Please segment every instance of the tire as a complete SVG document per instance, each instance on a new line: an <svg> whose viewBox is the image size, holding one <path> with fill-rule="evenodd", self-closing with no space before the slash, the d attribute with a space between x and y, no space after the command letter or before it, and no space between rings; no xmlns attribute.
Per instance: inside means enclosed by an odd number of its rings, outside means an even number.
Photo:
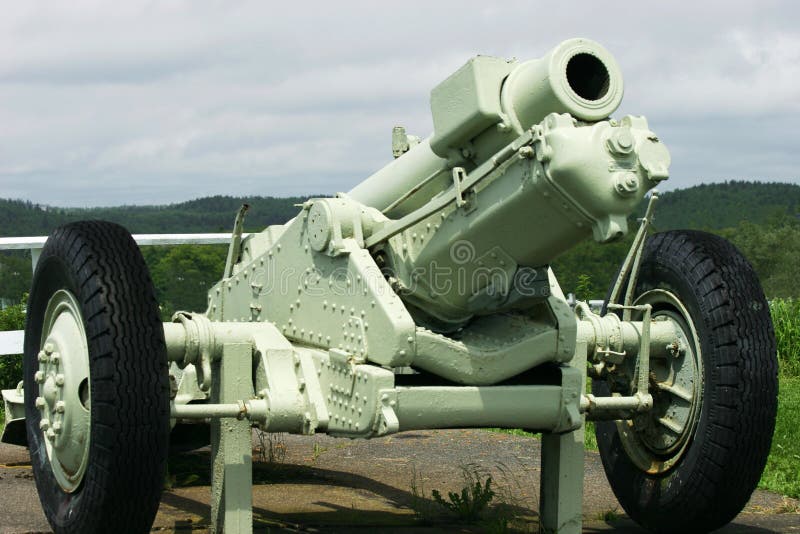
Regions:
<svg viewBox="0 0 800 534"><path fill-rule="evenodd" d="M681 450L648 472L635 459L636 439L643 443L642 433L624 431L637 424L608 421L595 423L598 446L608 480L619 502L630 517L645 528L657 532L708 532L727 524L743 509L757 485L767 460L775 424L778 391L776 345L769 309L759 282L750 264L734 246L720 237L698 231L672 231L653 235L646 244L635 294L637 299L650 295L675 295L684 308L685 322L695 334L695 352L700 354L696 362L698 406L691 419L695 423L685 426L686 440ZM594 380L592 389L596 395L608 395L612 392L607 381ZM669 305L664 304L661 313L670 315Z"/></svg>
<svg viewBox="0 0 800 534"><path fill-rule="evenodd" d="M166 467L169 433L169 397L168 368L163 329L149 273L136 243L123 227L108 222L86 221L61 226L49 237L41 253L35 272L28 302L24 349L24 387L26 411L26 430L35 481L45 515L55 533L149 532L159 504Z"/></svg>

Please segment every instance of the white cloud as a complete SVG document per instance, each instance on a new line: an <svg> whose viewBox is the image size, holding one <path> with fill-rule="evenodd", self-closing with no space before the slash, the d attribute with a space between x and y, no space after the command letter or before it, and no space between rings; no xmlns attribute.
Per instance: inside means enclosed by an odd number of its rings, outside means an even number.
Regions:
<svg viewBox="0 0 800 534"><path fill-rule="evenodd" d="M390 160L390 129L398 123L423 136L431 131L427 97L431 88L477 52L524 59L540 56L562 39L581 35L601 41L617 57L626 79L626 99L619 113L647 114L652 127L673 150L673 185L686 186L701 179L752 178L798 181L799 156L791 141L800 115L800 34L796 7L791 1L615 4L548 2L409 2L395 6L381 2L287 3L200 1L152 2L129 0L125 2L23 2L6 6L0 22L0 195L62 205L171 202L209 194L301 194L348 189Z"/></svg>

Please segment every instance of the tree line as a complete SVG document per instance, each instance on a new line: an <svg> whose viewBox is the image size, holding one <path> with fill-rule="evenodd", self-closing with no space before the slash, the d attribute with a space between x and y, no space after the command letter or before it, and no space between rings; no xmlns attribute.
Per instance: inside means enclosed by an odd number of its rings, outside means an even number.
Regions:
<svg viewBox="0 0 800 534"><path fill-rule="evenodd" d="M800 255L800 221L797 216L800 205L800 185L748 182L727 182L716 184L706 184L662 194L656 208L655 230L691 228L715 232L732 241L752 263L761 280L768 297L800 298L800 286L794 282L795 264ZM112 208L71 209L46 207L20 201L0 200L0 236L44 235L65 222L90 218L110 220L126 226L132 233L230 232L235 212L243 202L251 205L245 224L248 231L258 231L271 224L283 223L295 215L303 198L241 197L216 196L165 206L127 206ZM178 309L201 311L205 309L207 290L221 277L227 250L224 245L185 246L144 247L143 250L165 318ZM564 290L576 292L581 299L602 299L630 245L637 223L632 216L629 235L619 242L603 245L586 240L554 261L553 268ZM0 253L0 297L6 302L18 302L30 286L31 273L30 258L27 252Z"/></svg>

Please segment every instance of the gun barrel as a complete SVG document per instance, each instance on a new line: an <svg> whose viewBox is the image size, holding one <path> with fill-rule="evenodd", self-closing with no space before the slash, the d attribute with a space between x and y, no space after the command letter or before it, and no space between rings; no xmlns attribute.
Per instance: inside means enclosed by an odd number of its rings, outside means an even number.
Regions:
<svg viewBox="0 0 800 534"><path fill-rule="evenodd" d="M413 211L451 183L448 170L459 165L470 171L500 148L551 113L568 113L582 121L593 122L606 118L618 108L623 94L623 82L620 70L613 56L598 43L585 39L571 39L561 43L543 57L521 63L487 56L477 56L436 87L431 94L431 107L434 125L433 135L369 177L347 194L354 200L383 211L387 216L398 217Z"/></svg>

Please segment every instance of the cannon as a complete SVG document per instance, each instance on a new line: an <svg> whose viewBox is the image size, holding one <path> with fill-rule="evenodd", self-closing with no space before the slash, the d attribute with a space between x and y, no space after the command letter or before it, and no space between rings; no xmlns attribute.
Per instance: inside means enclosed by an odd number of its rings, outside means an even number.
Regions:
<svg viewBox="0 0 800 534"><path fill-rule="evenodd" d="M229 533L252 531L251 429L372 439L412 429L483 427L521 428L541 433L540 526L542 532L572 533L581 531L585 420L595 421L599 451L613 491L630 517L652 532L709 531L729 522L745 505L765 465L774 426L777 388L775 342L767 304L753 268L731 244L716 236L694 231L651 232L658 183L668 178L670 154L642 116L611 117L623 98L623 79L613 55L594 41L572 38L540 58L524 62L477 55L431 91L434 134L423 140L396 126L392 133L393 161L348 192L304 201L293 220L249 235L243 232L246 205L236 214L223 277L209 290L207 310L179 312L163 323L147 268L128 231L109 222L87 221L62 226L49 237L36 266L27 308L23 384L4 395L12 424L25 425L15 440L27 443L43 510L55 532L145 531L151 526L159 503L169 447L210 441L212 452L212 529ZM550 266L558 256L588 238L602 245L630 233L636 233L601 311L568 302ZM630 229L631 217L645 201L648 206L638 226Z"/></svg>

